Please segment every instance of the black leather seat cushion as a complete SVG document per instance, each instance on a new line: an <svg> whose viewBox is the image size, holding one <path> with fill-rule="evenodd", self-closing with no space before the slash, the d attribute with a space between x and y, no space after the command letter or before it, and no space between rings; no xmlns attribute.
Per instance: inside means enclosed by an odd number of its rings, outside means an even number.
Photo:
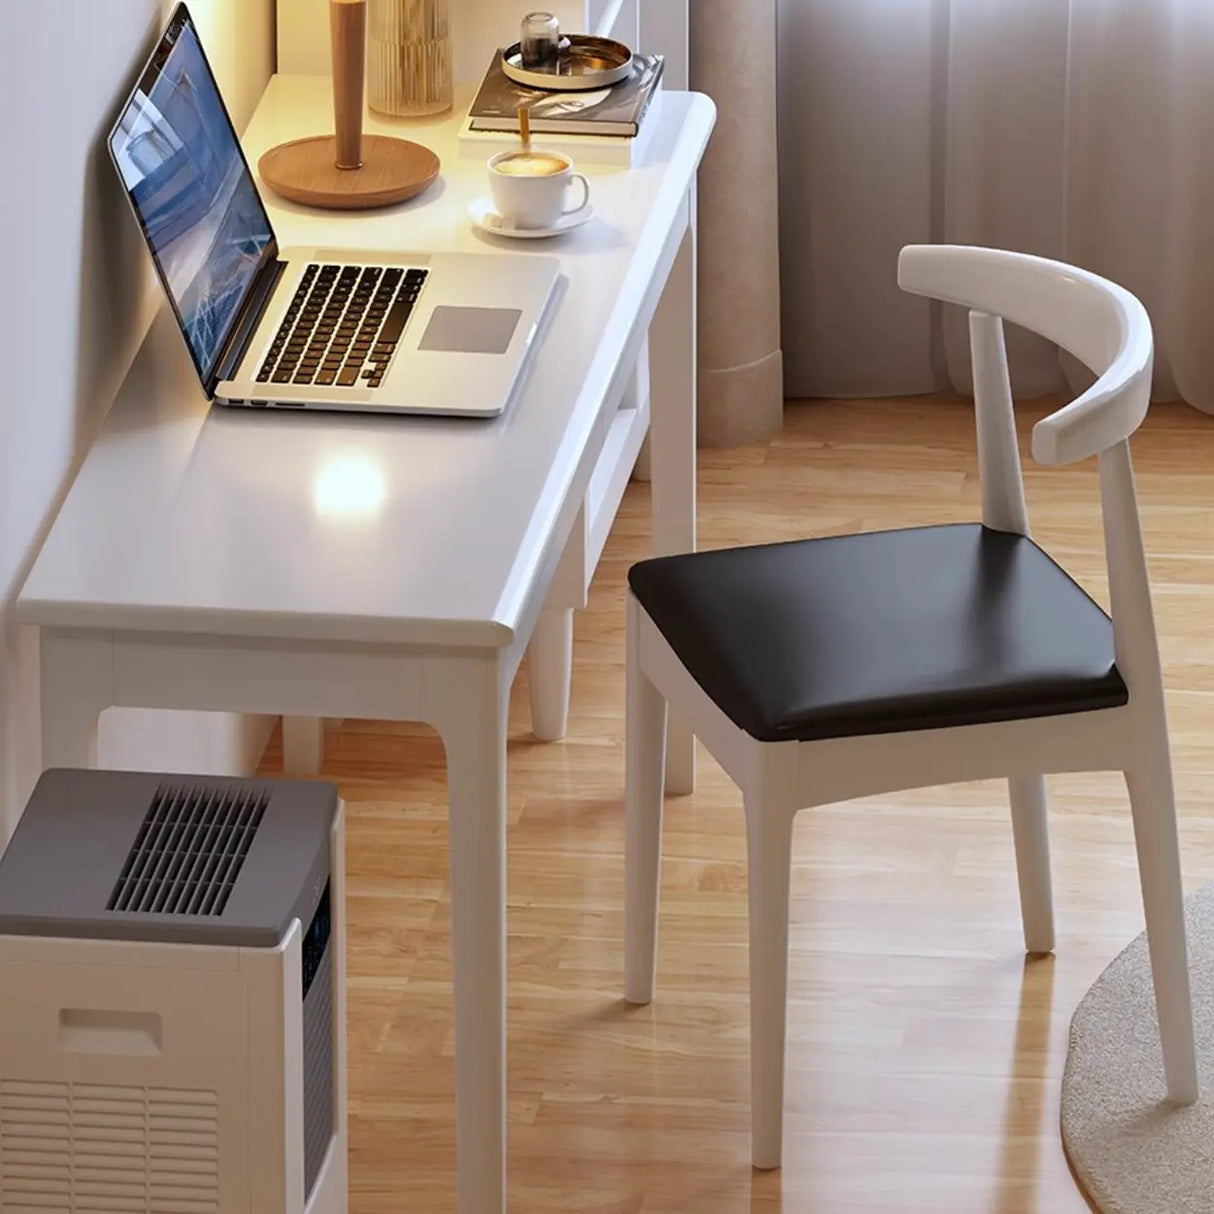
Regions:
<svg viewBox="0 0 1214 1214"><path fill-rule="evenodd" d="M1115 665L1111 620L1070 577L1030 539L974 525L952 525L766 545L655 559L633 566L628 577L633 593L695 680L733 722L759 741L804 740L936 728L1063 714L1126 704L1128 691Z"/></svg>

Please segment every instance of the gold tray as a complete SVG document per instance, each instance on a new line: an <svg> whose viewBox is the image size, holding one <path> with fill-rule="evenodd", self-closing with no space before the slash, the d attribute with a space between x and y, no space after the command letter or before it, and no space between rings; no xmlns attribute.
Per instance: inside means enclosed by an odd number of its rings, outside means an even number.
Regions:
<svg viewBox="0 0 1214 1214"><path fill-rule="evenodd" d="M581 91L606 88L625 78L632 69L632 54L628 47L615 40L584 35L570 35L563 40L556 67L543 69L525 68L521 65L521 45L517 43L502 51L502 64L505 74L512 80L527 87L547 91Z"/></svg>

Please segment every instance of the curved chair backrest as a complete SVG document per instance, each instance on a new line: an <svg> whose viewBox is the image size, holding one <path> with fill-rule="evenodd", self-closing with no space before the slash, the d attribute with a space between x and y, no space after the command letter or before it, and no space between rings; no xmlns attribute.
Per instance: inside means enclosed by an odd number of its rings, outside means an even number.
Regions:
<svg viewBox="0 0 1214 1214"><path fill-rule="evenodd" d="M1140 300L1124 289L1096 275L1058 262L1019 253L977 247L920 245L904 248L899 259L898 283L904 290L1012 321L1052 341L1075 356L1098 377L1097 382L1076 400L1038 423L1033 432L1033 456L1039 462L1051 465L1067 464L1099 453L1128 438L1140 426L1149 405L1153 360L1153 337L1149 318Z"/></svg>
<svg viewBox="0 0 1214 1214"><path fill-rule="evenodd" d="M1063 465L1098 454L1107 564L1118 666L1130 689L1132 705L1162 708L1159 656L1128 439L1143 421L1150 403L1154 337L1144 306L1128 291L1096 275L1058 262L1012 252L963 246L908 246L899 257L899 285L906 291L969 307L984 523L994 528L1028 534L1028 518L1024 498L1002 326L1005 318L1055 342L1083 362L1098 378L1089 390L1036 424L1032 439L1033 458L1046 465Z"/></svg>

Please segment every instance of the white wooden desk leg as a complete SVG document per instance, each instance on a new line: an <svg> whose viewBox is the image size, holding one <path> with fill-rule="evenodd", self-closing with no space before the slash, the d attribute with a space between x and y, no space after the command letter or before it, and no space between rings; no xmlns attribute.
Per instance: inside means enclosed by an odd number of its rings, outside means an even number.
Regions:
<svg viewBox="0 0 1214 1214"><path fill-rule="evenodd" d="M695 188L689 193L689 223L650 328L651 467L654 550L659 555L694 551L696 542L696 263ZM668 723L666 771L666 790L678 794L691 793L695 786L695 749L691 730L672 712Z"/></svg>
<svg viewBox="0 0 1214 1214"><path fill-rule="evenodd" d="M47 630L40 637L41 657L41 769L96 767L98 762L97 746L99 714L114 703L112 644L104 639L68 635L60 637Z"/></svg>
<svg viewBox="0 0 1214 1214"><path fill-rule="evenodd" d="M97 752L99 711L79 700L69 703L61 699L48 700L44 695L42 719L42 765L44 770L55 768L95 768L98 762Z"/></svg>
<svg viewBox="0 0 1214 1214"><path fill-rule="evenodd" d="M319 718L284 715L282 719L283 751L283 768L285 774L294 776L315 775L321 771L323 763L324 720Z"/></svg>
<svg viewBox="0 0 1214 1214"><path fill-rule="evenodd" d="M574 612L572 608L547 608L542 611L533 631L528 651L529 690L533 733L539 739L548 743L564 738L567 729L572 673L572 657Z"/></svg>
<svg viewBox="0 0 1214 1214"><path fill-rule="evenodd" d="M448 779L450 868L454 965L458 1209L461 1214L505 1214L506 1077L505 1062L506 926L506 783L507 687L494 660L475 665L448 666L435 661L434 698L442 701L430 715L445 740Z"/></svg>

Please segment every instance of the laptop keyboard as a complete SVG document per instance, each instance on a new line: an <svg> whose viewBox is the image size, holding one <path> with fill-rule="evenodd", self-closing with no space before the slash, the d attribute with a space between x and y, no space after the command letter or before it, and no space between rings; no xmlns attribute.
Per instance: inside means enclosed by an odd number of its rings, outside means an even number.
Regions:
<svg viewBox="0 0 1214 1214"><path fill-rule="evenodd" d="M307 266L295 294L255 379L260 383L378 388L381 384L428 272L414 268L337 265L312 263Z"/></svg>

